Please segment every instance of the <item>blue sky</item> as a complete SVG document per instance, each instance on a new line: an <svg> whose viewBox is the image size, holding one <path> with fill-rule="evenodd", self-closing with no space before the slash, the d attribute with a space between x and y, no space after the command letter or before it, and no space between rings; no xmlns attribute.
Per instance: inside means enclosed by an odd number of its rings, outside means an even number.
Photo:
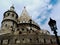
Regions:
<svg viewBox="0 0 60 45"><path fill-rule="evenodd" d="M51 31L49 26L48 25L49 18L51 17L51 18L56 20L57 22L58 31L57 29L58 35L60 35L60 29L59 31L60 27L60 16L59 18L60 14L60 0L0 0L0 25L1 27L1 22L3 18L3 13L8 10L9 10L9 9L13 4L15 8L15 11L18 13L19 17L22 11L24 6L26 6L26 10L27 10L29 14L35 22L37 22L41 28L42 29L48 30L52 35L54 33Z"/></svg>

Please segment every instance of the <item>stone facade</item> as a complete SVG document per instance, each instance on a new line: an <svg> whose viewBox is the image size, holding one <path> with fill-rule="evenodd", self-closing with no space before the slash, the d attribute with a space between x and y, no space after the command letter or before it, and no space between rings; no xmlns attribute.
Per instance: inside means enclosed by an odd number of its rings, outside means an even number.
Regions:
<svg viewBox="0 0 60 45"><path fill-rule="evenodd" d="M27 13L25 6L20 17L18 15L15 11L14 9L15 9L13 5L12 7L11 5L10 10L6 11L3 16L3 19L1 23L2 25L1 24L0 37L0 45L57 45L55 36L54 35L50 35L49 31L45 30L42 30L37 23L36 24L28 14L28 11ZM59 38L60 40L60 35Z"/></svg>

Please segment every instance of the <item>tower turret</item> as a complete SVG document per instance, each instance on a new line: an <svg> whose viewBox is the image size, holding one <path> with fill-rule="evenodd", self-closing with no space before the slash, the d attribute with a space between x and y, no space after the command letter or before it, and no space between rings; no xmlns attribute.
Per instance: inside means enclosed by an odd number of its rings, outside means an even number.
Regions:
<svg viewBox="0 0 60 45"><path fill-rule="evenodd" d="M13 10L15 9L13 5L12 7L11 5L10 10L6 11L3 16L2 27L1 25L2 30L12 30L12 31L16 30L17 26L17 22L18 16L16 12Z"/></svg>

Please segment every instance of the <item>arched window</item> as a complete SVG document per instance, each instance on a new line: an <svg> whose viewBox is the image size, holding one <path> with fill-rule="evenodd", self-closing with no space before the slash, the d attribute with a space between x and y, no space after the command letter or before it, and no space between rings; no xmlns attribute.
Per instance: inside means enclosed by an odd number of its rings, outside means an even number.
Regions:
<svg viewBox="0 0 60 45"><path fill-rule="evenodd" d="M7 17L11 14L9 13L10 12L6 13L5 17Z"/></svg>
<svg viewBox="0 0 60 45"><path fill-rule="evenodd" d="M7 24L4 26L7 27Z"/></svg>
<svg viewBox="0 0 60 45"><path fill-rule="evenodd" d="M10 14L11 13L7 13L8 17Z"/></svg>
<svg viewBox="0 0 60 45"><path fill-rule="evenodd" d="M19 28L16 30L19 31Z"/></svg>
<svg viewBox="0 0 60 45"><path fill-rule="evenodd" d="M32 39L30 37L30 42L32 42Z"/></svg>
<svg viewBox="0 0 60 45"><path fill-rule="evenodd" d="M22 28L22 31L24 31L24 28Z"/></svg>
<svg viewBox="0 0 60 45"><path fill-rule="evenodd" d="M44 39L44 43L46 43L46 39Z"/></svg>
<svg viewBox="0 0 60 45"><path fill-rule="evenodd" d="M24 40L23 38L22 40Z"/></svg>
<svg viewBox="0 0 60 45"><path fill-rule="evenodd" d="M39 39L38 38L36 39L39 44Z"/></svg>
<svg viewBox="0 0 60 45"><path fill-rule="evenodd" d="M32 30L33 32L35 31L33 30Z"/></svg>
<svg viewBox="0 0 60 45"><path fill-rule="evenodd" d="M15 39L15 45L17 40L18 39Z"/></svg>
<svg viewBox="0 0 60 45"><path fill-rule="evenodd" d="M30 30L26 29L28 33L28 31Z"/></svg>
<svg viewBox="0 0 60 45"><path fill-rule="evenodd" d="M10 41L10 40L9 38L8 41L8 45Z"/></svg>
<svg viewBox="0 0 60 45"><path fill-rule="evenodd" d="M23 43L27 43L26 42L24 38L22 39Z"/></svg>
<svg viewBox="0 0 60 45"><path fill-rule="evenodd" d="M14 31L14 29L12 25L11 27L11 31L15 32Z"/></svg>
<svg viewBox="0 0 60 45"><path fill-rule="evenodd" d="M14 14L12 14L12 17L14 17Z"/></svg>
<svg viewBox="0 0 60 45"><path fill-rule="evenodd" d="M19 34L22 34L21 30L20 32L19 30Z"/></svg>
<svg viewBox="0 0 60 45"><path fill-rule="evenodd" d="M29 23L33 24L32 23L32 20L30 18Z"/></svg>
<svg viewBox="0 0 60 45"><path fill-rule="evenodd" d="M10 14L11 13L7 13L8 17Z"/></svg>
<svg viewBox="0 0 60 45"><path fill-rule="evenodd" d="M52 39L51 38L50 41L52 45L53 43Z"/></svg>
<svg viewBox="0 0 60 45"><path fill-rule="evenodd" d="M3 40L1 40L1 45L3 44Z"/></svg>

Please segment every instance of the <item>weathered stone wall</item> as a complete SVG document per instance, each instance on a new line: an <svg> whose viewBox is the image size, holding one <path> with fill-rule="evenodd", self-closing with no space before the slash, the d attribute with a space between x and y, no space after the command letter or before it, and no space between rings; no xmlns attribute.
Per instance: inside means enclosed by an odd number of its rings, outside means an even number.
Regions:
<svg viewBox="0 0 60 45"><path fill-rule="evenodd" d="M7 44L12 45L41 45L39 44L44 45L53 45L57 44L56 41L55 36L50 35L52 36L46 35L37 35L33 34L25 35L20 34L22 35L14 35L8 34L10 35L7 34L5 35L0 35L0 45L9 45Z"/></svg>

